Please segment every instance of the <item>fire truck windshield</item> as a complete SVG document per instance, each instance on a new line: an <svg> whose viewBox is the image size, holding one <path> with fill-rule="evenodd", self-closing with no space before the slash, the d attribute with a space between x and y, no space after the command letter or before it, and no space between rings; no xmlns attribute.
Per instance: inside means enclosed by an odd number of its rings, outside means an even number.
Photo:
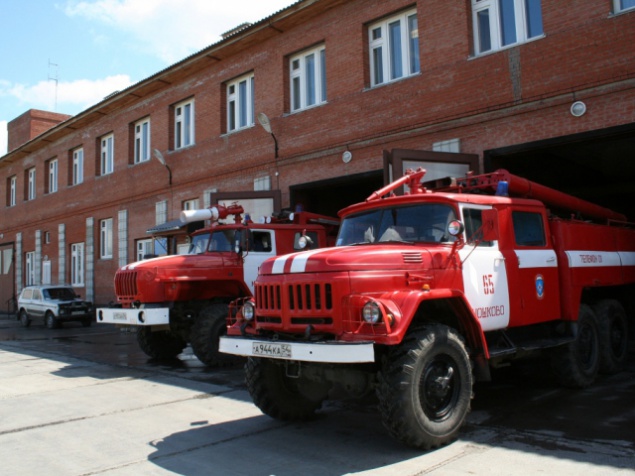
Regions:
<svg viewBox="0 0 635 476"><path fill-rule="evenodd" d="M406 206L387 208L381 208L345 217L341 224L336 246L356 245L380 242L400 242L413 243L420 242L453 243L456 239L447 232L447 224L456 218L454 209L446 204L434 204L426 203Z"/></svg>
<svg viewBox="0 0 635 476"><path fill-rule="evenodd" d="M202 234L194 235L189 249L188 254L195 255L204 253L207 247L209 241L210 235L209 233L204 233Z"/></svg>

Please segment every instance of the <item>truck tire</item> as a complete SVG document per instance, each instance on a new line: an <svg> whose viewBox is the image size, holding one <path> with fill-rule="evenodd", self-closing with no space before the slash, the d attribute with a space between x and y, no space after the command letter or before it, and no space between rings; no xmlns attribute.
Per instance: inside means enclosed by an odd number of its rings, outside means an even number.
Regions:
<svg viewBox="0 0 635 476"><path fill-rule="evenodd" d="M390 350L383 359L377 390L382 421L391 436L407 445L426 450L438 447L452 441L458 432L470 410L473 380L470 360L462 338L454 329L440 324L430 324L408 333L401 344Z"/></svg>
<svg viewBox="0 0 635 476"><path fill-rule="evenodd" d="M168 330L156 331L154 333L150 327L142 326L137 328L137 342L145 354L154 359L161 360L168 360L176 358L183 351L187 344L181 337Z"/></svg>
<svg viewBox="0 0 635 476"><path fill-rule="evenodd" d="M270 359L249 357L245 366L247 387L254 403L264 414L276 419L286 421L302 421L312 419L326 397L326 391L317 384L313 384L301 378L293 378L286 375L284 364L277 364Z"/></svg>
<svg viewBox="0 0 635 476"><path fill-rule="evenodd" d="M51 311L47 311L44 318L46 327L50 329L55 329L61 327L61 323L60 322Z"/></svg>
<svg viewBox="0 0 635 476"><path fill-rule="evenodd" d="M598 324L600 344L600 372L607 374L614 374L622 370L626 363L628 356L628 325L626 313L619 301L612 299L606 299L598 302L593 308L598 320Z"/></svg>
<svg viewBox="0 0 635 476"><path fill-rule="evenodd" d="M580 304L575 341L555 348L551 354L551 366L561 385L571 388L585 388L593 383L598 373L600 361L600 346L598 326L596 316L591 307L585 304Z"/></svg>
<svg viewBox="0 0 635 476"><path fill-rule="evenodd" d="M228 354L220 353L218 350L220 337L226 334L227 326L228 305L221 303L217 303L209 306L201 310L190 330L190 341L193 352L200 361L209 366L219 366L228 365L241 361L239 357Z"/></svg>

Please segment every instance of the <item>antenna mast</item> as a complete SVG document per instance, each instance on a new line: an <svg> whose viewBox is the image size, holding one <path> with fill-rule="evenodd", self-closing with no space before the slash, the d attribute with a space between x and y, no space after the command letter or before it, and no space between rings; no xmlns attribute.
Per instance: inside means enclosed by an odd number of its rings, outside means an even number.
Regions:
<svg viewBox="0 0 635 476"><path fill-rule="evenodd" d="M48 80L50 81L54 81L55 85L54 102L54 112L57 112L57 104L58 82L58 64L52 63L49 58L48 65L48 70L49 68L48 76ZM52 65L55 69L54 76L51 76L51 69Z"/></svg>

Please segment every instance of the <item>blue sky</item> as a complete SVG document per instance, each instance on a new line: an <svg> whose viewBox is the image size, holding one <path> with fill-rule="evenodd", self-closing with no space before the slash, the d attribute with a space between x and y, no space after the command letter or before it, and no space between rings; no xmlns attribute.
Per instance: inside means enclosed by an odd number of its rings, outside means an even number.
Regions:
<svg viewBox="0 0 635 476"><path fill-rule="evenodd" d="M86 109L114 91L123 89L220 40L220 35L244 22L255 22L293 4L296 0L0 0L0 103L0 157L6 153L6 124L31 108L74 115Z"/></svg>

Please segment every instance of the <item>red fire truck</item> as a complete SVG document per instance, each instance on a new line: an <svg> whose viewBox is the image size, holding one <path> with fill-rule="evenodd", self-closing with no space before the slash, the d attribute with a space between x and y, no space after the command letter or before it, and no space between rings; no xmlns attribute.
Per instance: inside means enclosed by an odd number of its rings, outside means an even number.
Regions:
<svg viewBox="0 0 635 476"><path fill-rule="evenodd" d="M633 297L635 293L635 231L620 214L499 170L489 174L469 176L432 190L421 184L424 171L411 172L359 203L343 209L336 247L281 256L264 262L255 284L254 297L240 301L219 351L248 357L245 377L254 403L266 414L282 420L309 419L335 387L357 396L375 390L383 423L392 436L410 446L427 449L443 445L455 438L470 409L474 380L489 380L491 369L538 352L548 359L559 380L568 387L590 386L599 371L616 373L624 364L628 354L628 325L633 323ZM390 193L405 185L410 192L399 196Z"/></svg>
<svg viewBox="0 0 635 476"><path fill-rule="evenodd" d="M97 323L116 324L122 326L134 326L137 330L137 340L141 348L148 356L158 359L170 359L180 354L189 342L197 358L209 366L223 364L231 360L230 356L218 353L218 336L225 333L228 303L236 298L252 295L253 282L263 261L273 256L309 248L323 247L333 243L339 220L303 211L262 219L257 223L246 217L242 206L235 204L226 207L221 205L208 209L183 211L180 216L183 223L210 220L212 225L192 234L188 255L172 255L148 259L123 266L116 273L114 283L118 303L116 307L101 308L97 310ZM228 223L219 222L233 215Z"/></svg>

